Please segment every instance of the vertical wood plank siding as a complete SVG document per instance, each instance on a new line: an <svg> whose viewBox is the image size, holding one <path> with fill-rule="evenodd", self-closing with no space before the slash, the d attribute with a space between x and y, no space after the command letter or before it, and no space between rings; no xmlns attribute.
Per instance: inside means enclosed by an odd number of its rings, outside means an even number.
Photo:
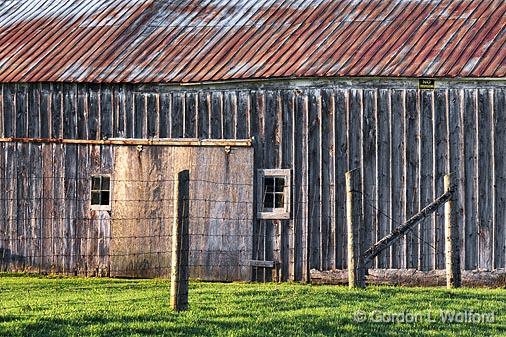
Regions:
<svg viewBox="0 0 506 337"><path fill-rule="evenodd" d="M339 86L275 89L242 86L238 89L170 89L129 85L41 84L3 84L0 88L0 136L5 137L39 137L101 139L113 137L142 138L255 138L255 168L285 168L293 170L292 219L283 221L256 221L253 228L253 260L279 259L282 279L306 280L310 269L346 268L346 234L344 200L344 171L358 167L362 167L363 187L364 224L367 229L367 243L373 243L444 191L442 175L451 170L460 182L456 204L459 212L459 227L462 243L462 265L467 269L506 268L506 119L504 86L444 88L426 92L410 88L343 87ZM54 264L64 272L81 263L79 256L103 243L97 241L75 242L74 237L106 235L100 227L104 215L96 215L96 223L84 223L74 227L58 223L88 211L79 204L39 204L36 197L51 195L57 197L88 194L82 183L62 185L63 180L45 178L40 185L32 185L24 178L37 171L44 176L85 178L90 173L103 170L101 163L112 160L110 151L104 147L83 149L70 145L32 145L16 150L16 144L1 144L0 169L0 189L6 192L0 203L0 219L42 218L38 221L0 226L1 255L16 251L34 255L30 250L54 249L52 260L29 261L34 264ZM415 268L426 270L444 268L444 239L442 210L409 233L376 260L375 266L383 268ZM258 267L253 273L254 280L271 280L271 270ZM25 241L38 236L45 238L32 246ZM65 254L69 249L77 253L68 260ZM18 204L14 206L5 200L18 198ZM9 235L25 239L8 242ZM67 240L46 239L50 234ZM51 158L51 162L38 160L39 156ZM2 270L20 267L1 265Z"/></svg>

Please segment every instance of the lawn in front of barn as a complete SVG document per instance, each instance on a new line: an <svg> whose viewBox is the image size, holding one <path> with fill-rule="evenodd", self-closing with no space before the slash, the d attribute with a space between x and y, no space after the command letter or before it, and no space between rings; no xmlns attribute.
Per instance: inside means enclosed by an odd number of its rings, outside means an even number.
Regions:
<svg viewBox="0 0 506 337"><path fill-rule="evenodd" d="M371 286L364 290L351 290L342 286L315 286L285 283L216 283L190 282L189 311L176 313L169 309L170 282L162 279L136 280L98 278L52 277L6 274L0 274L0 336L219 336L471 336L506 336L506 289L468 289L449 290L442 288L415 288Z"/></svg>

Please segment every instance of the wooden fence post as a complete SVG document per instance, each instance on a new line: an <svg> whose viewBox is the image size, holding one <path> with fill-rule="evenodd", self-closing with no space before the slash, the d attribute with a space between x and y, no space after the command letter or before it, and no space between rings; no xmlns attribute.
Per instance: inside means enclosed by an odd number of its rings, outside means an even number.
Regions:
<svg viewBox="0 0 506 337"><path fill-rule="evenodd" d="M363 238L364 236L362 212L361 174L360 169L355 169L345 173L346 183L346 213L348 244L348 276L350 288L365 288L365 267L362 252L364 242Z"/></svg>
<svg viewBox="0 0 506 337"><path fill-rule="evenodd" d="M445 204L445 250L446 254L445 258L446 268L447 288L461 287L460 246L457 217L457 211L455 208L455 193L456 189L455 174L449 174L444 176L444 186L445 192L451 192L451 197Z"/></svg>
<svg viewBox="0 0 506 337"><path fill-rule="evenodd" d="M172 249L171 272L171 281L170 304L172 309L178 311L187 310L188 306L188 280L189 276L188 272L189 256L189 171L185 170L175 174L174 191L174 216L172 232Z"/></svg>

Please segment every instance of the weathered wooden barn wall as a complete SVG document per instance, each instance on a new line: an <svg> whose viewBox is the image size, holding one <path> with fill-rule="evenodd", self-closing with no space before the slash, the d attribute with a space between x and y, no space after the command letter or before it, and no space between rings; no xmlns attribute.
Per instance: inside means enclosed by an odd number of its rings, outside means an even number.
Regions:
<svg viewBox="0 0 506 337"><path fill-rule="evenodd" d="M172 210L174 175L178 170L190 169L190 276L197 279L231 281L251 279L251 271L253 207L253 148L232 146L228 152L222 147L129 146L22 143L0 143L0 191L0 271L17 271L46 272L91 276L110 276L153 277L170 275L170 267L173 214ZM105 175L111 176L112 196L111 211L90 209L91 175Z"/></svg>
<svg viewBox="0 0 506 337"><path fill-rule="evenodd" d="M1 87L1 128L3 137L54 137L96 139L115 137L140 138L244 138L255 137L255 168L293 168L293 220L278 222L256 221L254 228L254 259L280 261L282 279L305 279L310 269L346 268L346 240L344 212L344 172L350 168L363 167L364 221L368 235L367 242L373 242L414 213L443 191L443 174L450 171L458 175L460 182L458 197L463 266L467 269L505 268L506 195L505 138L506 122L505 99L505 81L438 81L438 90L419 91L414 80L378 80L322 82L308 80L301 85L290 81L191 86L48 84L19 85L5 84ZM423 223L375 261L376 267L397 268L413 267L425 270L444 267L442 210ZM254 274L255 279L270 279L271 269L258 268ZM3 174L9 178L12 172Z"/></svg>
<svg viewBox="0 0 506 337"><path fill-rule="evenodd" d="M90 174L112 174L113 147L109 146L81 145L41 144L1 143L0 176L0 188L2 192L0 212L0 269L4 271L28 271L86 275L91 276L108 274L110 250L110 214L106 211L90 210Z"/></svg>

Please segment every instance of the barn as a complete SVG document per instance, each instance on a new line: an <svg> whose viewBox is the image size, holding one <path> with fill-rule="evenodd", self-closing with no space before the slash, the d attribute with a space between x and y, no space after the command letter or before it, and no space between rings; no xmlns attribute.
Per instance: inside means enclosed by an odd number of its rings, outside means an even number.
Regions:
<svg viewBox="0 0 506 337"><path fill-rule="evenodd" d="M505 1L373 0L230 0L71 0L67 1L13 0L0 2L0 260L0 270L95 276L163 277L169 275L174 176L179 170L190 169L190 277L212 280L308 281L311 270L346 270L345 171L360 168L366 246L374 243L443 193L443 176L450 171L458 180L456 199L462 269L494 271L506 268L506 5ZM374 261L373 269L430 271L445 268L443 214L442 209L419 224Z"/></svg>

